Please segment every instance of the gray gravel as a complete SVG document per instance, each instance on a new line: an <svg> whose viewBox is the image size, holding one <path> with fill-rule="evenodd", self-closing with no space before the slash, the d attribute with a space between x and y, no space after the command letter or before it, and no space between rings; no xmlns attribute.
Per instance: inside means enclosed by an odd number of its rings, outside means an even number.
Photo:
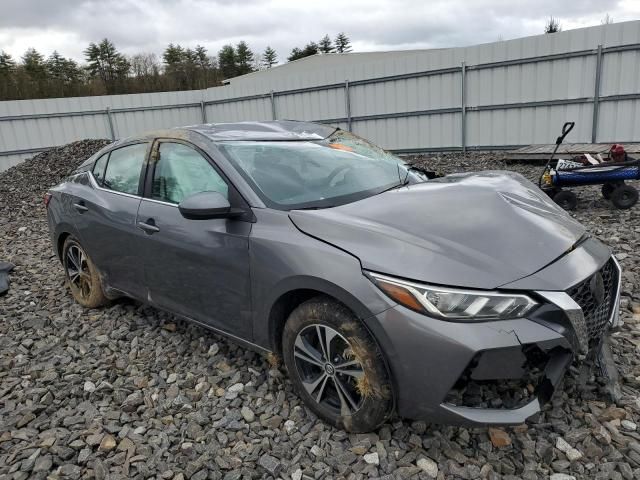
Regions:
<svg viewBox="0 0 640 480"><path fill-rule="evenodd" d="M623 328L613 336L614 354L624 381L622 398L616 406L608 403L599 378L575 366L560 391L536 421L511 429L466 429L395 420L369 435L350 435L326 426L302 406L283 373L259 356L202 329L135 302L120 301L103 310L84 310L75 304L64 287L61 268L49 245L42 193L105 142L88 140L38 155L34 160L0 174L0 259L16 264L9 293L0 299L0 479L88 478L227 479L254 478L412 478L569 479L573 478L640 479L640 436L636 425L640 417L640 362L637 356L640 334L639 258L635 247L640 237L639 208L618 212L599 196L598 188L582 188L576 216L598 237L613 246L624 268ZM476 170L506 166L490 154L463 156L419 157L416 161L444 171ZM535 179L540 167L507 165Z"/></svg>

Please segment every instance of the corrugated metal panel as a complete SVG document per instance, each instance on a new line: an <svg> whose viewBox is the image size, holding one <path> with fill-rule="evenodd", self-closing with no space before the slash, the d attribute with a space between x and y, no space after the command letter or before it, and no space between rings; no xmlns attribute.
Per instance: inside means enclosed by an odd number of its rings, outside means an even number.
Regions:
<svg viewBox="0 0 640 480"><path fill-rule="evenodd" d="M563 124L567 121L575 121L576 125L570 136L570 142L590 143L592 107L590 104L571 105L474 112L467 113L467 141L469 145L477 146L492 145L513 145L546 144L553 143L559 134Z"/></svg>
<svg viewBox="0 0 640 480"><path fill-rule="evenodd" d="M618 142L636 142L640 140L639 136L640 128L640 100L626 100L628 101L610 102L605 102L600 105L600 116L598 126L598 141L611 143Z"/></svg>
<svg viewBox="0 0 640 480"><path fill-rule="evenodd" d="M448 74L373 84L357 85L350 87L350 96L352 103L351 111L353 116L400 112L406 112L446 108L450 107L461 108L461 77L459 73Z"/></svg>

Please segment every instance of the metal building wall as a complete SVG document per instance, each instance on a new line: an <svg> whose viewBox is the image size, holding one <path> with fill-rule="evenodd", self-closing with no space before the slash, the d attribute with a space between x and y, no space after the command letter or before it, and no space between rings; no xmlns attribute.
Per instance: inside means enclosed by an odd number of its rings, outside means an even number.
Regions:
<svg viewBox="0 0 640 480"><path fill-rule="evenodd" d="M309 57L267 70L231 79L229 85L197 91L0 102L0 171L38 150L84 138L119 138L154 129L207 122L282 119L312 120L336 125L368 138L386 148L401 151L488 149L552 142L564 120L577 121L570 140L577 142L640 141L640 20L460 48L328 55Z"/></svg>

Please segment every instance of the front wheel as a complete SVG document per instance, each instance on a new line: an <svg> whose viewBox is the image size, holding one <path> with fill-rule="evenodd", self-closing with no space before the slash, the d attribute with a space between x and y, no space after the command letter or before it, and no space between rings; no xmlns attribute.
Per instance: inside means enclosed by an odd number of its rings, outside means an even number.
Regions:
<svg viewBox="0 0 640 480"><path fill-rule="evenodd" d="M317 297L302 304L295 309L288 319L283 332L283 356L288 373L298 394L312 411L327 423L350 432L370 432L390 417L393 404L390 378L379 348L367 330L346 307L328 298Z"/></svg>
<svg viewBox="0 0 640 480"><path fill-rule="evenodd" d="M107 300L103 292L101 279L98 271L78 240L71 236L65 240L63 248L63 254L62 258L66 281L76 302L87 308L96 308L107 303Z"/></svg>

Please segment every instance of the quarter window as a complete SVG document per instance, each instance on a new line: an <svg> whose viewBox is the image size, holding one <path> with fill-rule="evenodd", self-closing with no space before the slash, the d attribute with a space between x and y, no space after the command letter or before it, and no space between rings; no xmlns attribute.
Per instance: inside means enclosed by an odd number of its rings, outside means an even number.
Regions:
<svg viewBox="0 0 640 480"><path fill-rule="evenodd" d="M182 144L164 142L160 144L159 157L155 167L152 189L152 198L171 203L178 204L185 198L196 193L207 191L216 191L228 198L228 187L225 181L202 155L192 148Z"/></svg>
<svg viewBox="0 0 640 480"><path fill-rule="evenodd" d="M104 177L104 173L106 164L109 157L109 153L106 153L99 158L95 163L92 171L93 175L96 180L98 184L102 186Z"/></svg>
<svg viewBox="0 0 640 480"><path fill-rule="evenodd" d="M124 147L111 151L103 181L103 187L119 192L137 195L138 193L140 176L145 158L147 148L147 144L143 143Z"/></svg>

